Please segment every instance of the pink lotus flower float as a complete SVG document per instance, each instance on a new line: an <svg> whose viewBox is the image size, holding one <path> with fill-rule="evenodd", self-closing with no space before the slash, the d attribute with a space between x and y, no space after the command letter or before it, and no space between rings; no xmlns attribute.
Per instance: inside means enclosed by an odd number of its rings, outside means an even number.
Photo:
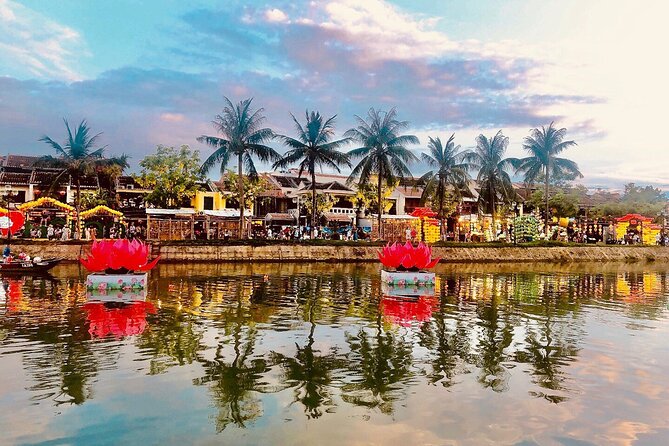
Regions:
<svg viewBox="0 0 669 446"><path fill-rule="evenodd" d="M147 283L147 271L155 267L160 257L149 261L149 247L142 242L135 240L118 239L120 240L103 240L94 242L89 256L80 258L81 264L93 273L88 276L86 282L87 290L91 292L106 295L109 290L118 290L124 293L135 293L139 290L143 290Z"/></svg>
<svg viewBox="0 0 669 446"><path fill-rule="evenodd" d="M421 241L415 248L409 241L404 244L395 243L391 245L389 244L378 253L379 259L385 267L395 269L399 271L418 271L433 268L440 260L440 258L432 259L432 249Z"/></svg>
<svg viewBox="0 0 669 446"><path fill-rule="evenodd" d="M406 244L388 244L378 253L379 259L386 269L393 269L389 271L385 269L381 271L382 287L384 294L400 297L410 297L433 294L435 283L435 274L424 270L432 268L439 262L440 258L432 259L432 249L422 242L415 247L408 241Z"/></svg>
<svg viewBox="0 0 669 446"><path fill-rule="evenodd" d="M149 248L145 243L135 240L120 239L118 240L108 240L94 241L89 256L84 258L80 258L81 264L90 271L95 272L99 272L106 271L112 273L124 273L130 271L148 271L155 267L160 257L157 257L149 262Z"/></svg>

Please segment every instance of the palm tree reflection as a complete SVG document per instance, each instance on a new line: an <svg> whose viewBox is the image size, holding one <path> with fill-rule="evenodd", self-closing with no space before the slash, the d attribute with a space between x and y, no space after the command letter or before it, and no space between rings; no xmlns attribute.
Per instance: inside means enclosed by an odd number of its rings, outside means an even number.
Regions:
<svg viewBox="0 0 669 446"><path fill-rule="evenodd" d="M391 331L382 331L382 316L379 312L376 323L376 335L371 335L364 328L359 330L356 335L347 335L350 352L348 356L350 381L344 385L342 399L346 402L357 405L372 408L378 408L383 414L392 414L394 409L394 402L405 396L406 388L411 382L414 374L411 370L413 360L412 355L412 344Z"/></svg>
<svg viewBox="0 0 669 446"><path fill-rule="evenodd" d="M319 350L313 348L315 340L314 335L316 326L314 315L317 303L316 295L312 295L307 302L307 312L310 329L306 344L301 347L296 343L297 352L294 357L288 357L280 353L274 353L275 363L279 363L283 371L282 382L293 388L294 394L293 402L300 402L304 407L304 412L308 418L319 418L323 413L323 409L327 412L333 411L335 406L332 396L332 372L345 366L346 362L343 356L339 355L336 348L332 348L328 354L321 355Z"/></svg>

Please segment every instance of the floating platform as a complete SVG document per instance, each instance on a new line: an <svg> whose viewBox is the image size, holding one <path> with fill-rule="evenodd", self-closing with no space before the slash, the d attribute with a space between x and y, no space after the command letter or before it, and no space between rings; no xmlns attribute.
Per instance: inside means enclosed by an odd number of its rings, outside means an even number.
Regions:
<svg viewBox="0 0 669 446"><path fill-rule="evenodd" d="M388 271L382 270L381 275L383 295L397 297L407 297L430 296L434 295L435 289L435 274L430 272L393 271Z"/></svg>
<svg viewBox="0 0 669 446"><path fill-rule="evenodd" d="M147 273L110 274L95 273L87 276L86 285L87 293L103 295L117 294L118 292L129 293L135 293L146 290L148 279Z"/></svg>

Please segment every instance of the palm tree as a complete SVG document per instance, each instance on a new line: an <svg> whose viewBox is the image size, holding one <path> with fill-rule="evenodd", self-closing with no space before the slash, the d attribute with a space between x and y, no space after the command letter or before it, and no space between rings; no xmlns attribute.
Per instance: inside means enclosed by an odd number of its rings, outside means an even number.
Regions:
<svg viewBox="0 0 669 446"><path fill-rule="evenodd" d="M359 143L361 147L352 150L348 153L351 158L362 158L349 176L349 182L357 177L359 186L366 184L373 174L377 174L378 210L379 239L383 237L381 223L383 210L382 189L383 181L387 184L395 182L399 178L411 175L406 163L417 161L417 157L405 147L409 144L419 144L419 139L413 135L402 135L401 133L408 125L408 121L400 121L396 119L397 109L393 108L387 112L380 111L370 108L367 115L367 121L357 115L355 116L358 126L347 131L344 135Z"/></svg>
<svg viewBox="0 0 669 446"><path fill-rule="evenodd" d="M219 163L221 175L225 175L225 170L231 157L237 157L238 191L240 212L239 229L239 237L243 238L244 226L244 209L245 205L244 194L243 173L245 168L250 178L255 180L258 176L253 159L254 155L263 162L272 161L278 161L281 157L275 150L264 144L274 138L274 134L271 129L261 127L265 119L263 115L264 109L252 110L251 105L253 98L246 99L235 105L225 96L226 104L221 114L216 116L213 122L214 127L223 137L208 136L204 135L197 138L198 142L205 143L216 150L202 163L201 172L205 174Z"/></svg>
<svg viewBox="0 0 669 446"><path fill-rule="evenodd" d="M490 213L492 217L493 237L495 232L495 221L496 203L500 200L504 202L510 202L516 195L510 177L507 170L515 165L517 159L503 158L509 142L500 129L494 137L488 138L481 134L476 139L476 149L465 156L465 161L469 163L470 167L478 171L476 179L479 185L479 203L486 213Z"/></svg>
<svg viewBox="0 0 669 446"><path fill-rule="evenodd" d="M517 170L525 173L525 179L526 183L533 183L542 173L545 181L545 232L548 236L549 202L549 185L551 176L564 174L582 177L577 164L569 159L557 157L562 151L577 144L574 140L564 141L567 130L566 128L556 129L552 121L547 129L543 125L541 129L535 128L530 131L530 135L524 139L523 148L531 155L518 161Z"/></svg>
<svg viewBox="0 0 669 446"><path fill-rule="evenodd" d="M460 145L454 145L454 133L447 141L445 147L439 137L435 138L429 137L428 147L430 154L422 153L421 158L432 170L423 175L421 179L425 185L421 199L424 202L428 196L436 196L438 201L438 216L442 221L441 227L443 232L443 212L445 195L448 187L452 188L456 197L460 199L463 191L468 194L469 165L465 160L468 152L460 152Z"/></svg>
<svg viewBox="0 0 669 446"><path fill-rule="evenodd" d="M324 121L320 113L306 110L306 124L304 128L291 113L298 134L297 139L281 135L277 135L290 150L284 154L283 158L274 164L273 169L284 168L300 160L298 178L306 171L311 177L312 206L311 227L316 226L318 220L316 182L316 167L328 166L341 173L340 166L345 165L351 167L349 155L336 150L349 142L351 138L346 138L335 141L331 141L334 134L334 126L336 115Z"/></svg>
<svg viewBox="0 0 669 446"><path fill-rule="evenodd" d="M106 146L95 148L98 139L102 134L101 132L91 137L87 121L83 119L73 133L68 122L65 118L64 121L67 131L67 138L63 146L48 136L44 136L38 140L48 144L56 151L57 157L45 156L40 159L37 164L43 166L61 169L60 173L56 176L52 183L52 188L68 178L75 183L76 191L75 205L78 216L81 209L81 181L84 177L96 175L102 170L115 168L122 170L128 167L128 155L122 155L118 157L104 158L104 151Z"/></svg>

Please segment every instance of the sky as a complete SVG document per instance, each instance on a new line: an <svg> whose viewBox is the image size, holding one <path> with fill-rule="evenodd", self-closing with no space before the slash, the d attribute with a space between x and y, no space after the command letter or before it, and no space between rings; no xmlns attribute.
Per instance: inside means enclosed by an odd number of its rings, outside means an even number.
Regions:
<svg viewBox="0 0 669 446"><path fill-rule="evenodd" d="M196 141L196 136L215 133L210 121L222 110L224 95L236 102L253 96L255 106L265 108L266 124L280 134L295 134L290 113L302 118L306 109L337 116L338 135L354 125L356 115L365 116L370 106L384 111L396 106L399 118L410 122L409 132L421 138L415 153L425 150L428 135L446 140L453 132L462 149L472 148L477 134L492 136L500 129L511 139L507 156L523 156L522 141L530 129L554 122L579 144L563 154L579 163L586 186L618 189L628 181L669 189L669 139L653 136L652 131L663 128L669 96L665 41L669 41L669 29L664 22L669 13L669 2L612 0L507 0L397 0L267 1L87 0L0 0L0 153L43 155L51 150L38 139L45 134L60 142L65 136L63 117L76 124L85 118L111 154L130 154L132 169L159 144L175 146L187 144L207 156L212 150ZM412 169L416 175L426 170L419 164Z"/></svg>

